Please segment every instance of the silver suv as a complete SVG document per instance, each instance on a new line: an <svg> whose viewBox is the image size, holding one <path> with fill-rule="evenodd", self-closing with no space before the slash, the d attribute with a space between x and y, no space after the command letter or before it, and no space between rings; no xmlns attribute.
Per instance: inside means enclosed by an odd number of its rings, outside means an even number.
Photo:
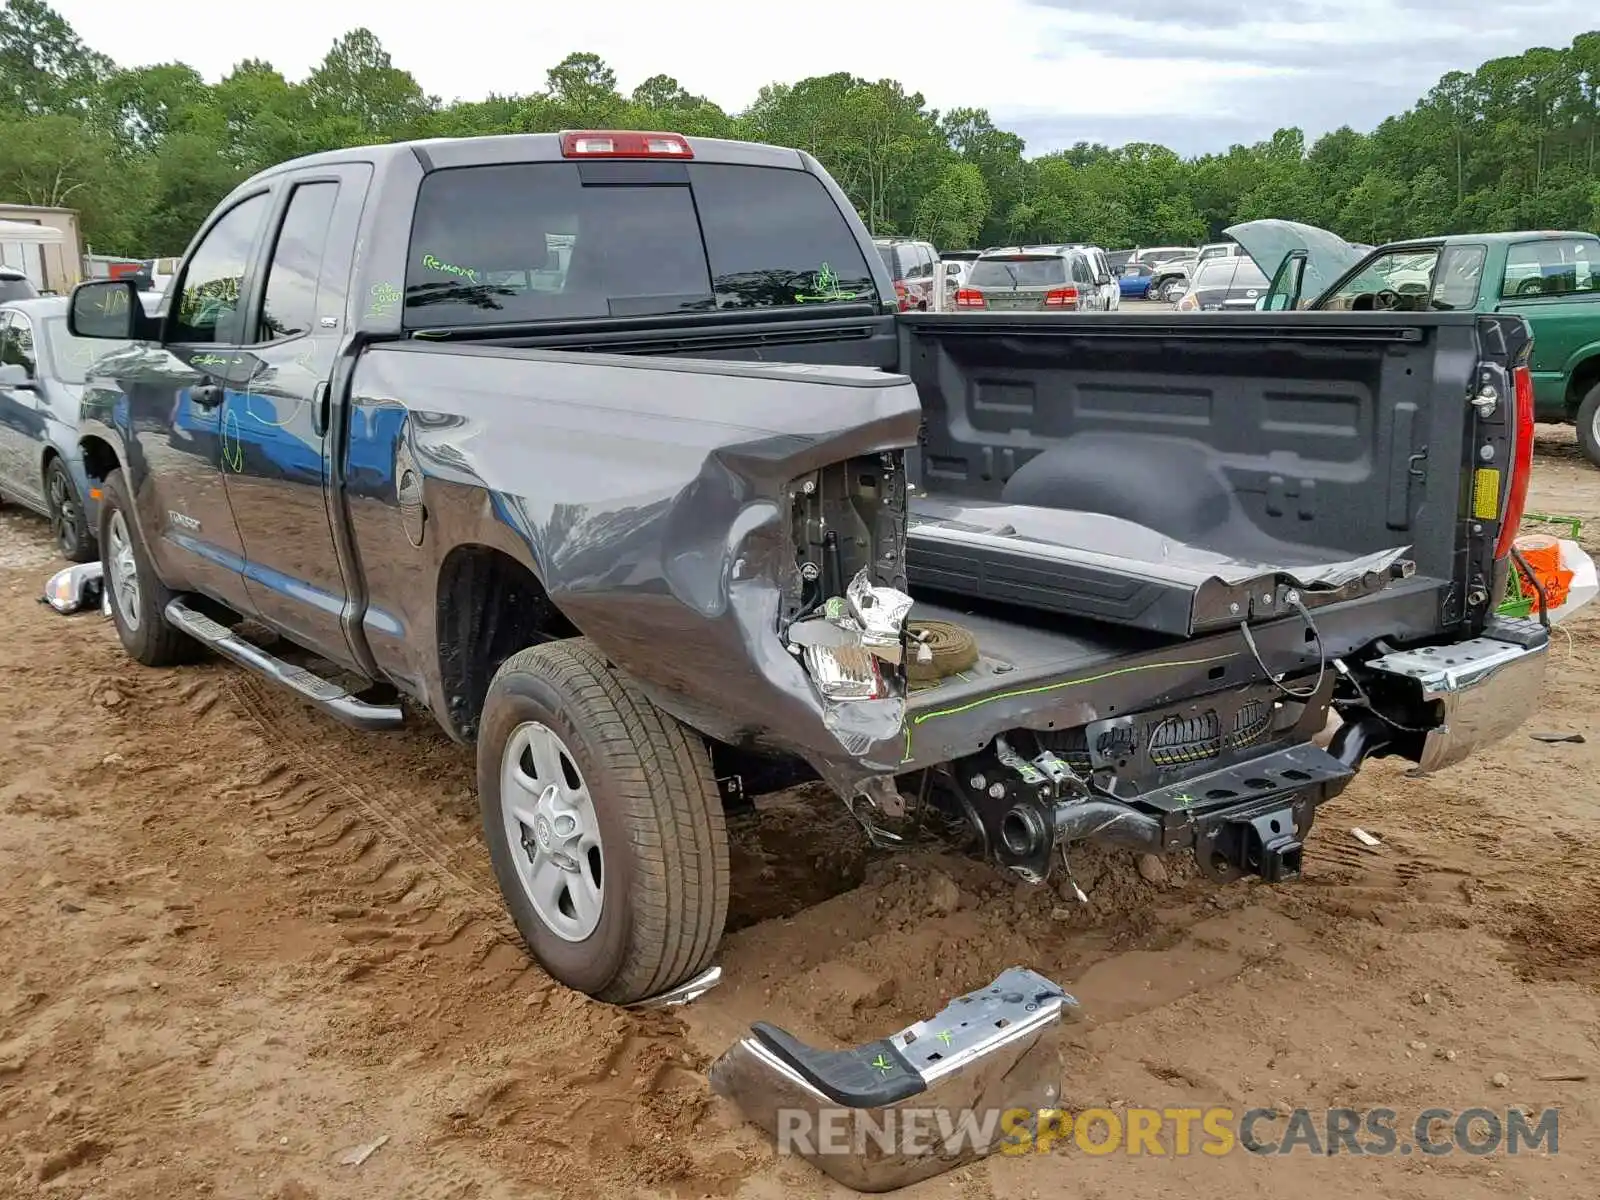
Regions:
<svg viewBox="0 0 1600 1200"><path fill-rule="evenodd" d="M1016 247L988 250L973 263L970 274L956 296L958 311L1041 311L1052 312L1105 310L1108 306L1089 255L1082 250L1062 247Z"/></svg>

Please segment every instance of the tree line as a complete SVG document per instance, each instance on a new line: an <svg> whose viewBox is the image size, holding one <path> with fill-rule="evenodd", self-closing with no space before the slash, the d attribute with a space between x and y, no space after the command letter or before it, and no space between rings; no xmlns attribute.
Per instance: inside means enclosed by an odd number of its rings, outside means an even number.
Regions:
<svg viewBox="0 0 1600 1200"><path fill-rule="evenodd" d="M925 237L945 249L1019 242L1082 241L1109 247L1199 243L1239 220L1276 216L1320 225L1361 243L1448 232L1600 227L1600 31L1580 35L1566 49L1538 48L1443 76L1413 107L1365 133L1343 126L1308 145L1298 128L1280 129L1268 140L1185 159L1160 144L1078 145L1030 158L1022 138L997 126L981 107L937 111L892 79L869 80L838 73L767 85L744 112L729 113L661 73L624 94L608 64L593 53L574 52L548 71L541 90L448 103L426 93L365 28L340 37L305 80L289 81L268 62L247 58L215 85L181 62L124 69L90 46L44 0L8 0L0 14L0 201L74 207L94 251L144 257L180 253L217 200L254 171L302 154L371 142L585 128L640 128L761 141L809 150L834 174L874 233Z"/></svg>

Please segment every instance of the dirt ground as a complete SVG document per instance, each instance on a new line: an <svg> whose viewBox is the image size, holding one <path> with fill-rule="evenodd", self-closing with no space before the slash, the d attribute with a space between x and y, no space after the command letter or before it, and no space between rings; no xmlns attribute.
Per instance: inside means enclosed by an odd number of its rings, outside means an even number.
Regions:
<svg viewBox="0 0 1600 1200"><path fill-rule="evenodd" d="M1445 1158L1087 1156L1078 1150L981 1162L904 1192L910 1198L1295 1196L1297 1200L1592 1197L1600 1110L1600 656L1600 604L1560 635L1545 710L1487 757L1428 778L1378 761L1318 821L1302 883L1211 888L1174 861L1168 883L1145 882L1125 855L1077 855L1088 907L934 854L870 855L835 805L804 793L779 798L735 824L735 892L722 986L677 1015L627 1015L564 991L528 964L503 917L479 838L469 756L426 726L384 738L355 736L220 662L163 673L131 666L99 616L59 618L35 601L53 559L43 523L8 508L0 520L0 1195L118 1198L189 1195L251 1198L820 1197L846 1194L800 1161L779 1157L705 1086L703 1069L752 1019L768 1018L820 1043L885 1035L1020 962L1062 981L1085 1007L1062 1055L1067 1107L1183 1106L1561 1107L1560 1154ZM1585 517L1589 550L1600 554L1600 475L1578 459L1569 431L1542 430L1532 509ZM387 1137L361 1166L340 1164L345 1151ZM1533 731L1583 732L1585 744L1537 742ZM1384 841L1373 853L1350 837L1357 824Z"/></svg>

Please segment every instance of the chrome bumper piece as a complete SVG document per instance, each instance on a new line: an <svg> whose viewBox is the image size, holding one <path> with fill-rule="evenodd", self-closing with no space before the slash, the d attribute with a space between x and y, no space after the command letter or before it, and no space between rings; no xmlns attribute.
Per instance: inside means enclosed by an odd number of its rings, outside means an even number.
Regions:
<svg viewBox="0 0 1600 1200"><path fill-rule="evenodd" d="M1539 707L1548 660L1548 633L1536 622L1500 618L1490 623L1483 636L1454 645L1397 651L1369 662L1366 666L1407 681L1419 690L1421 700L1437 705L1438 723L1425 735L1419 766L1433 772L1455 764L1481 749L1510 735Z"/></svg>
<svg viewBox="0 0 1600 1200"><path fill-rule="evenodd" d="M987 987L956 998L937 1015L875 1042L836 1052L811 1048L778 1027L758 1023L711 1067L712 1090L734 1102L748 1119L776 1139L779 1154L798 1154L842 1184L866 1192L888 1192L987 1155L1007 1141L1032 1136L1040 1113L1055 1110L1061 1097L1061 1073L1058 1052L1062 1020L1077 1019L1077 1001L1045 977L1024 968L1010 968Z"/></svg>

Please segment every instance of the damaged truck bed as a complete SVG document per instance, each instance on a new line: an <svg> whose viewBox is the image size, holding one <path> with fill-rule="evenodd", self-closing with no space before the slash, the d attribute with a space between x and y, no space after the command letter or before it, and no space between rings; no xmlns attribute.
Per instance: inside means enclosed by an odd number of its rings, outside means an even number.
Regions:
<svg viewBox="0 0 1600 1200"><path fill-rule="evenodd" d="M1433 315L1418 322L1297 318L1294 327L1250 314L1202 320L933 317L905 321L903 361L920 397L924 420L912 461L905 554L911 621L955 624L972 635L978 654L960 672L909 688L898 736L901 780L930 770L976 830L986 854L1025 878L1044 878L1055 847L1088 836L1154 852L1191 848L1213 877L1293 877L1316 806L1336 794L1371 753L1400 753L1439 768L1515 728L1536 701L1547 633L1536 625L1489 619L1510 546L1498 514L1521 507L1514 458L1527 439L1524 331L1516 321ZM1326 752L1311 743L1336 710L1346 722ZM871 803L856 810L878 838L896 837ZM1443 637L1456 644L1420 657L1393 650ZM1504 398L1486 419L1467 400L1485 392ZM896 814L905 810L905 787L877 790ZM1514 467L1473 474L1473 453Z"/></svg>
<svg viewBox="0 0 1600 1200"><path fill-rule="evenodd" d="M130 341L99 362L84 392L80 437L87 469L101 490L105 589L123 647L147 666L175 666L202 643L352 725L379 732L403 721L402 695L476 750L484 836L507 906L536 958L563 983L616 1003L661 995L710 966L728 909L724 804L803 779L822 778L880 843L939 823L1014 877L1041 882L1075 842L1094 838L1154 852L1191 849L1214 878L1294 876L1315 811L1373 754L1399 754L1436 769L1505 734L1536 704L1548 635L1538 624L1493 621L1527 487L1532 433L1525 322L1455 313L900 314L883 264L847 199L809 155L742 143L606 130L343 149L264 171L223 202L194 243L250 247L239 278L174 284L182 302L148 316L124 281L81 284L70 306L75 334ZM320 231L316 311L283 311L269 284L295 225ZM1326 751L1312 743L1333 712L1344 724ZM248 640L256 625L280 636L275 651Z"/></svg>

